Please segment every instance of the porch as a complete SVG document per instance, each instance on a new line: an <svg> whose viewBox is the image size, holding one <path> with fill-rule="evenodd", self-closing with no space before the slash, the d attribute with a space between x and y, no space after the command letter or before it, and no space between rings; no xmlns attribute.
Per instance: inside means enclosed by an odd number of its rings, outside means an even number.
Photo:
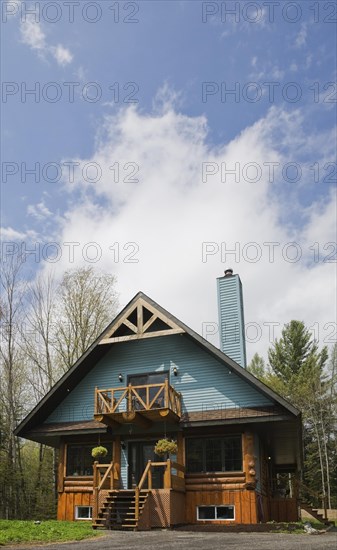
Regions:
<svg viewBox="0 0 337 550"><path fill-rule="evenodd" d="M169 459L161 462L148 461L140 481L134 489L124 490L119 490L119 481L114 463L106 464L94 463L93 490L93 528L124 529L151 529L151 527L166 527L184 522L185 486L185 467ZM162 481L162 488L158 489L152 481L160 479L155 475L159 468L163 472Z"/></svg>
<svg viewBox="0 0 337 550"><path fill-rule="evenodd" d="M169 422L178 423L181 417L181 394L177 392L169 383L167 378L164 382L151 384L137 385L130 383L125 387L118 387L106 389L95 389L94 413L94 419L116 429L125 424L133 423L143 428L147 428L151 426L153 422Z"/></svg>

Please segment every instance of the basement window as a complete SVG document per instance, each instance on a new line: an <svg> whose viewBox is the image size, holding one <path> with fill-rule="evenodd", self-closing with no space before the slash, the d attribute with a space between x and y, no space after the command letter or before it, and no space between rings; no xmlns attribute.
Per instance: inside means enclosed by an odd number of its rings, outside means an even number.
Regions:
<svg viewBox="0 0 337 550"><path fill-rule="evenodd" d="M92 507L90 506L75 506L75 519L78 520L92 520Z"/></svg>
<svg viewBox="0 0 337 550"><path fill-rule="evenodd" d="M235 509L234 505L226 505L222 506L197 506L197 521L204 521L221 520L226 521L235 519Z"/></svg>

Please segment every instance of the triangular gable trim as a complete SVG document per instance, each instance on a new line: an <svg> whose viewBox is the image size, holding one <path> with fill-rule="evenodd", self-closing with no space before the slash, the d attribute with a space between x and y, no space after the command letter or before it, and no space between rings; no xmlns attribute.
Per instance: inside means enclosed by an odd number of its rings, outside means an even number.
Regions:
<svg viewBox="0 0 337 550"><path fill-rule="evenodd" d="M182 328L157 308L144 299L140 297L126 309L123 314L109 329L99 341L99 345L106 344L111 344L125 341L184 333L184 329ZM154 330L154 326L159 324L163 327L159 330Z"/></svg>

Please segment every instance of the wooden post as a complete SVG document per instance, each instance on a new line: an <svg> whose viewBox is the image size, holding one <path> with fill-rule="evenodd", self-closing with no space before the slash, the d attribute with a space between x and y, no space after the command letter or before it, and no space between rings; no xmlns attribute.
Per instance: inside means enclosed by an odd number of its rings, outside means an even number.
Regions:
<svg viewBox="0 0 337 550"><path fill-rule="evenodd" d="M135 518L137 522L139 518L139 494L140 492L138 487L136 487L135 490Z"/></svg>
<svg viewBox="0 0 337 550"><path fill-rule="evenodd" d="M95 397L94 410L94 414L98 414L102 411L99 411L98 402L98 387L95 387Z"/></svg>
<svg viewBox="0 0 337 550"><path fill-rule="evenodd" d="M128 386L128 391L127 406L128 412L131 412L132 410L132 386L130 382Z"/></svg>
<svg viewBox="0 0 337 550"><path fill-rule="evenodd" d="M182 432L178 432L177 437L177 443L178 447L177 454L177 463L183 466L185 466L185 440L184 440Z"/></svg>
<svg viewBox="0 0 337 550"><path fill-rule="evenodd" d="M151 490L152 488L152 467L150 466L148 473L148 489ZM151 462L150 460L149 462Z"/></svg>
<svg viewBox="0 0 337 550"><path fill-rule="evenodd" d="M169 386L168 379L166 379L165 382L165 408L168 408L169 406Z"/></svg>
<svg viewBox="0 0 337 550"><path fill-rule="evenodd" d="M256 466L254 456L254 437L253 433L249 432L244 432L244 470L246 474L246 482L255 482L256 476L255 474L251 474L250 471L255 471Z"/></svg>
<svg viewBox="0 0 337 550"><path fill-rule="evenodd" d="M59 449L59 455L58 472L57 487L58 493L62 493L64 490L64 477L66 473L66 447L64 443L65 442L62 442Z"/></svg>
<svg viewBox="0 0 337 550"><path fill-rule="evenodd" d="M164 474L164 488L167 489L171 489L172 484L171 481L171 461L169 458L166 462L166 468Z"/></svg>
<svg viewBox="0 0 337 550"><path fill-rule="evenodd" d="M324 518L327 519L328 519L327 512L327 497L325 494L323 498L324 500Z"/></svg>
<svg viewBox="0 0 337 550"><path fill-rule="evenodd" d="M113 453L112 460L114 465L113 470L113 489L119 489L120 479L121 457L121 442L120 437L121 436L117 435L113 443Z"/></svg>
<svg viewBox="0 0 337 550"><path fill-rule="evenodd" d="M95 520L98 516L99 497L98 494L98 480L97 475L98 471L97 464L98 466L98 461L94 461L93 470L93 482L94 502L94 518Z"/></svg>

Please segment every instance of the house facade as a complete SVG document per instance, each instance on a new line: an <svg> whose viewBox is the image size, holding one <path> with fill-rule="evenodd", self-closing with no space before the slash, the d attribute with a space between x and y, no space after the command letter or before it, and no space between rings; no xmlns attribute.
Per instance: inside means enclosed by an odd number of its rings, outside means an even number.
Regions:
<svg viewBox="0 0 337 550"><path fill-rule="evenodd" d="M197 523L248 524L269 521L296 521L298 517L298 504L295 486L289 482L301 469L301 421L299 411L246 371L243 335L243 309L241 284L238 276L228 272L218 280L219 312L223 351L212 345L140 291L78 361L60 380L16 429L16 435L58 448L58 520L92 519L94 527L145 529ZM177 441L176 455L159 456L154 453L155 442L162 438ZM108 455L94 461L91 455L92 447L105 446Z"/></svg>

